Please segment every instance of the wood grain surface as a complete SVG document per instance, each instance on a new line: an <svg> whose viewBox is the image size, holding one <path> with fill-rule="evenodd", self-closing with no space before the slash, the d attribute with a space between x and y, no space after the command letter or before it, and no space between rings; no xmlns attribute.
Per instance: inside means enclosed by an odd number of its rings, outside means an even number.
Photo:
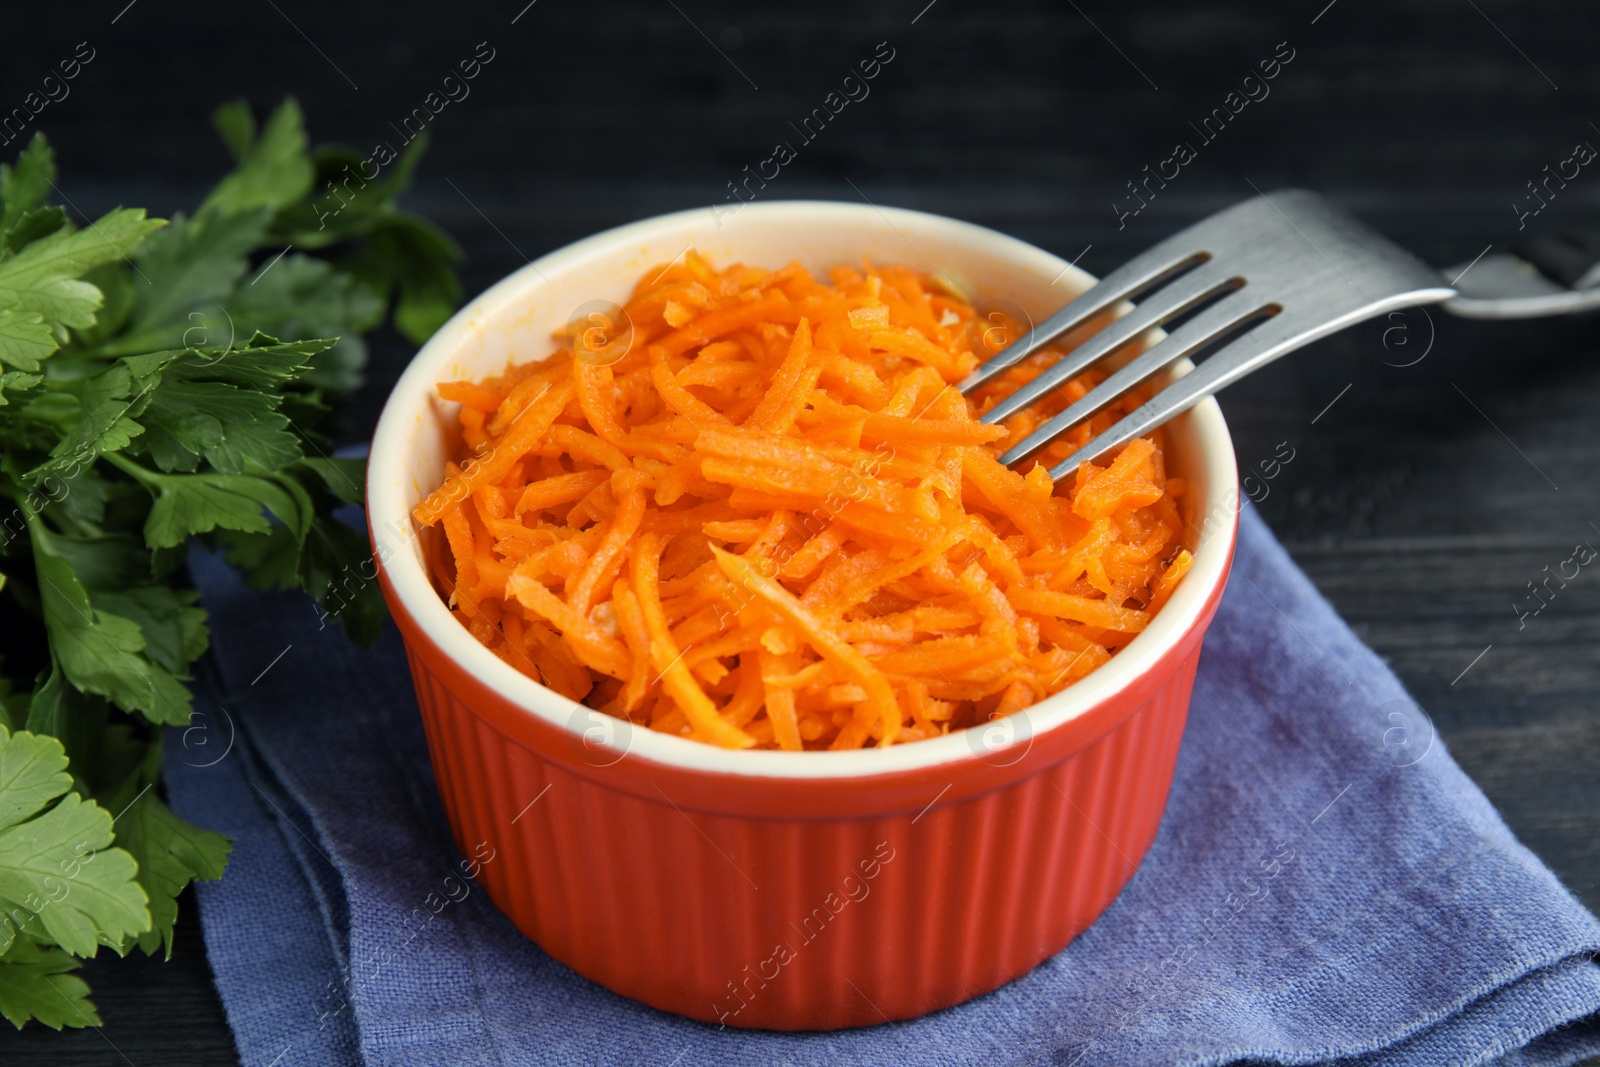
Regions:
<svg viewBox="0 0 1600 1067"><path fill-rule="evenodd" d="M1441 267L1509 246L1519 235L1600 222L1600 172L1585 171L1527 220L1528 187L1583 140L1600 145L1593 50L1600 12L1551 0L1465 0L1026 4L964 0L756 5L677 0L578 5L567 0L317 5L301 0L212 5L180 0L30 6L0 38L0 110L14 107L83 40L96 51L67 96L34 120L58 146L64 194L86 214L126 202L164 215L194 203L227 163L206 119L215 104L242 95L261 108L295 94L317 138L368 146L384 139L482 41L495 52L466 97L432 119L432 149L409 204L442 222L463 244L469 296L528 259L593 231L667 210L727 203L728 187L787 141L799 151L760 197L862 200L926 209L997 227L1101 272L1178 228L1261 188L1315 186ZM1222 400L1245 469L1289 441L1296 458L1263 488L1258 508L1321 590L1405 682L1450 750L1524 840L1591 906L1600 902L1600 570L1585 569L1536 616L1520 620L1513 604L1583 540L1600 546L1600 351L1594 319L1478 325L1435 311L1362 327L1299 352L1232 389ZM85 968L106 1026L95 1032L0 1031L0 1060L9 1063L173 1065L234 1063L232 1042L209 978L191 895L186 897L174 961L96 959ZM376 341L369 382L348 414L347 439L363 440L410 349L391 335ZM885 40L894 53L862 98L804 142L795 127ZM1263 61L1288 54L1263 96L1203 133L1199 128ZM1129 190L1183 141L1195 157L1140 207Z"/></svg>

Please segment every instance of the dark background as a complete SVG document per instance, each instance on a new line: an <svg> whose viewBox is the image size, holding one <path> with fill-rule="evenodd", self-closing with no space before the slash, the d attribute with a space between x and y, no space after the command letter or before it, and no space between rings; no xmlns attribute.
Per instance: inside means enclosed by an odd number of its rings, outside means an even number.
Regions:
<svg viewBox="0 0 1600 1067"><path fill-rule="evenodd" d="M1513 242L1527 185L1585 141L1600 145L1595 9L1546 1L1471 0L1024 4L966 0L742 4L692 0L312 4L309 0L243 0L225 5L156 0L30 5L0 40L0 109L14 107L85 40L96 56L37 121L60 153L63 194L89 215L123 202L163 215L194 205L229 162L207 119L216 104L241 95L262 111L290 93L301 100L314 138L372 147L484 41L495 57L432 125L433 146L407 205L436 219L463 244L468 297L531 258L597 230L667 211L723 202L727 182L758 162L882 40L896 52L863 101L848 106L762 196L859 200L935 211L998 228L1103 273L1137 250L1231 202L1290 183L1316 187L1441 267ZM1364 327L1301 351L1235 387L1221 399L1245 468L1289 441L1296 457L1270 484L1259 508L1298 561L1430 713L1449 748L1525 841L1591 906L1600 901L1600 720L1600 572L1585 571L1521 629L1512 604L1584 540L1600 546L1600 351L1593 318L1484 326L1438 312ZM173 962L96 960L85 969L106 1024L102 1031L0 1033L6 1062L173 1064L233 1062L233 1047L208 974L190 894ZM1283 42L1294 52L1262 101L1251 104L1209 145L1190 130ZM362 440L411 349L391 334L376 341L369 383L349 417L348 439ZM1529 225L1530 233L1600 223L1600 169L1585 170ZM1181 139L1199 146L1198 158L1120 229L1113 205Z"/></svg>

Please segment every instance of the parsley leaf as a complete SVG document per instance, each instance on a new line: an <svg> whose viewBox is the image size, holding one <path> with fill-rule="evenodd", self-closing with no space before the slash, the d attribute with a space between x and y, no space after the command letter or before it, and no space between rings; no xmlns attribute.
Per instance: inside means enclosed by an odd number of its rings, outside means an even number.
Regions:
<svg viewBox="0 0 1600 1067"><path fill-rule="evenodd" d="M45 625L51 648L67 680L83 692L102 696L123 707L145 713L153 722L183 724L190 718L191 698L176 674L144 656L146 641L143 629L133 619L96 606L66 553L75 547L78 558L92 561L102 546L86 542L74 543L47 532L37 520L29 521Z"/></svg>
<svg viewBox="0 0 1600 1067"><path fill-rule="evenodd" d="M108 611L135 622L145 639L144 653L156 664L175 675L183 675L189 663L199 657L209 646L209 635L205 628L205 611L195 606L196 594L191 590L174 590L164 585L143 585L119 590L96 589L91 591L91 602L99 611Z"/></svg>
<svg viewBox="0 0 1600 1067"><path fill-rule="evenodd" d="M234 100L217 108L212 115L213 125L236 161L241 161L253 142L256 134L256 122L249 106L244 100Z"/></svg>
<svg viewBox="0 0 1600 1067"><path fill-rule="evenodd" d="M55 181L56 169L53 153L43 135L37 132L18 158L15 166L0 164L0 233L9 233L27 213L40 207Z"/></svg>
<svg viewBox="0 0 1600 1067"><path fill-rule="evenodd" d="M328 489L344 504L361 505L364 501L365 461L358 459L322 458L304 458L302 465L317 474Z"/></svg>
<svg viewBox="0 0 1600 1067"><path fill-rule="evenodd" d="M41 375L27 373L16 371L0 372L0 407L7 406L10 402L5 395L8 390L18 393L25 393L41 383L43 379Z"/></svg>
<svg viewBox="0 0 1600 1067"><path fill-rule="evenodd" d="M144 432L144 427L134 419L135 409L141 407L153 383L147 386L141 381L140 390L135 396L135 378L127 365L119 363L84 383L78 400L79 420L52 448L49 459L35 467L26 477L35 482L50 474L69 476L103 454L118 451L129 446L134 438Z"/></svg>
<svg viewBox="0 0 1600 1067"><path fill-rule="evenodd" d="M41 930L50 940L76 956L92 956L101 943L116 945L151 928L146 892L135 881L136 864L129 853L113 847L113 816L98 804L71 791L72 777L64 772L68 762L62 744L52 737L0 730L0 816L0 949L9 950L15 940Z"/></svg>
<svg viewBox="0 0 1600 1067"><path fill-rule="evenodd" d="M0 737L0 830L18 823L67 791L71 786L71 777L63 772L67 764L64 750L59 753L51 751L61 746L52 739L24 733L11 737Z"/></svg>
<svg viewBox="0 0 1600 1067"><path fill-rule="evenodd" d="M420 345L452 315L462 293L451 266L461 255L450 238L425 221L398 215L374 226L367 247L344 265L379 294L396 293L395 326L411 341Z"/></svg>
<svg viewBox="0 0 1600 1067"><path fill-rule="evenodd" d="M223 473L268 472L277 470L301 458L300 440L290 431L288 419L278 413L276 397L218 382L178 381L164 382L153 393L142 415L146 428L145 447L162 470L195 471L202 459Z"/></svg>
<svg viewBox="0 0 1600 1067"><path fill-rule="evenodd" d="M337 400L361 381L367 334L387 321L418 343L449 315L459 295L456 246L441 231L398 207L427 139L373 162L347 147L309 148L301 112L291 99L260 125L243 102L223 106L213 119L236 164L194 211L168 224L122 208L80 225L49 200L57 179L54 154L40 135L0 175L0 593L21 627L0 661L0 1012L15 1025L99 1025L74 959L104 945L171 954L177 897L190 881L221 876L230 845L174 815L157 791L162 727L191 721L190 669L209 646L206 616L181 572L190 541L225 552L251 586L305 590L357 640L371 641L385 616L364 534L335 514L362 499L363 461L329 459Z"/></svg>
<svg viewBox="0 0 1600 1067"><path fill-rule="evenodd" d="M35 241L11 257L0 260L0 309L10 306L40 314L49 323L72 327L92 326L102 298L98 288L77 278L94 267L123 259L149 235L163 225L162 221L146 219L143 209L117 209L83 230L63 229Z"/></svg>
<svg viewBox="0 0 1600 1067"><path fill-rule="evenodd" d="M13 308L0 309L0 362L23 371L38 371L41 361L59 347L52 329L38 313Z"/></svg>
<svg viewBox="0 0 1600 1067"><path fill-rule="evenodd" d="M333 347L334 341L322 339L299 340L283 343L263 333L258 333L242 346L215 346L184 351L170 373L180 379L215 381L275 393L283 386L295 381L312 368L314 357Z"/></svg>
<svg viewBox="0 0 1600 1067"><path fill-rule="evenodd" d="M249 269L249 254L262 241L271 213L262 208L235 215L203 214L192 219L176 218L167 228L147 241L135 261L146 283L136 288L127 334L104 349L112 355L234 340L235 329L223 318L222 305Z"/></svg>
<svg viewBox="0 0 1600 1067"><path fill-rule="evenodd" d="M223 309L232 322L249 322L252 328L287 341L340 336L340 340L328 357L316 362L307 381L331 389L352 389L359 385L367 353L358 333L371 330L382 321L385 303L354 277L324 261L299 254L285 254L246 285L238 288Z"/></svg>
<svg viewBox="0 0 1600 1067"><path fill-rule="evenodd" d="M264 534L272 527L263 514L263 505L293 530L310 517L310 503L303 507L293 494L298 485L291 490L278 480L249 475L198 474L193 476L153 477L152 481L159 493L144 526L146 542L152 548L175 546L184 542L190 536L220 528Z"/></svg>
<svg viewBox="0 0 1600 1067"><path fill-rule="evenodd" d="M94 1006L87 998L89 987L73 973L79 965L69 954L59 949L43 948L25 940L18 940L9 952L0 953L0 1013L18 1028L31 1019L51 1028L99 1026L102 1022Z"/></svg>
<svg viewBox="0 0 1600 1067"><path fill-rule="evenodd" d="M295 101L290 98L272 114L258 139L245 140L246 127L240 122L237 106L215 119L239 158L239 167L219 183L201 206L201 211L240 212L258 208L283 208L301 199L310 191L314 176L312 165L306 155L307 141L301 112Z"/></svg>
<svg viewBox="0 0 1600 1067"><path fill-rule="evenodd" d="M232 847L226 837L194 826L176 815L151 789L160 772L160 745L150 745L141 763L115 792L104 798L107 809L119 811L116 821L116 845L134 856L138 866L138 881L148 895L152 926L138 935L138 947L152 955L161 950L166 958L171 958L173 929L177 916L177 897L191 880L215 880L221 877Z"/></svg>

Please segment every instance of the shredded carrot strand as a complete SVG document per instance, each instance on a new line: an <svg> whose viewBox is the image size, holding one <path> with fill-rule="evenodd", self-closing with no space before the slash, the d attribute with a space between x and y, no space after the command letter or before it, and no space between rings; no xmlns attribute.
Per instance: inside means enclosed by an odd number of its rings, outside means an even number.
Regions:
<svg viewBox="0 0 1600 1067"><path fill-rule="evenodd" d="M753 740L739 728L727 722L684 665L667 627L660 599L658 574L660 541L655 534L647 534L636 547L633 556L633 592L638 599L650 642L650 657L660 675L666 693L671 697L700 736L711 743L731 748L751 747Z"/></svg>

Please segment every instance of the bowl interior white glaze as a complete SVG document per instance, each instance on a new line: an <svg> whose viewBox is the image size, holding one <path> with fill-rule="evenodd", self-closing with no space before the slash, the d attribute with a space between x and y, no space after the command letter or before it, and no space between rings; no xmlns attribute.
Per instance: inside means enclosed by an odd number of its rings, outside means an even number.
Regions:
<svg viewBox="0 0 1600 1067"><path fill-rule="evenodd" d="M543 256L504 279L467 305L431 338L401 376L383 411L371 448L367 492L376 550L401 604L427 635L486 685L535 716L569 730L592 725L576 704L518 672L476 641L454 617L429 581L411 509L441 481L456 405L437 400L436 385L447 380L474 379L501 372L508 363L541 359L553 351L552 331L566 324L580 306L598 299L623 304L645 270L664 265L693 247L719 267L736 262L775 268L795 259L818 274L839 263L901 264L946 276L977 302L1004 299L1040 321L1094 283L1093 277L1048 252L987 228L921 212L840 202L784 201L747 204L733 214L700 209L660 216L604 232ZM1090 676L1023 712L1035 737L1105 700L1145 671L1195 623L1209 595L1225 577L1238 484L1233 448L1219 408L1210 398L1169 425L1169 469L1189 480L1188 519L1195 564L1177 591L1147 629ZM872 775L975 758L965 732L885 749L842 752L730 751L644 728L621 729L613 739L633 756L685 768L753 776L828 777ZM1223 534L1203 538L1201 528Z"/></svg>

